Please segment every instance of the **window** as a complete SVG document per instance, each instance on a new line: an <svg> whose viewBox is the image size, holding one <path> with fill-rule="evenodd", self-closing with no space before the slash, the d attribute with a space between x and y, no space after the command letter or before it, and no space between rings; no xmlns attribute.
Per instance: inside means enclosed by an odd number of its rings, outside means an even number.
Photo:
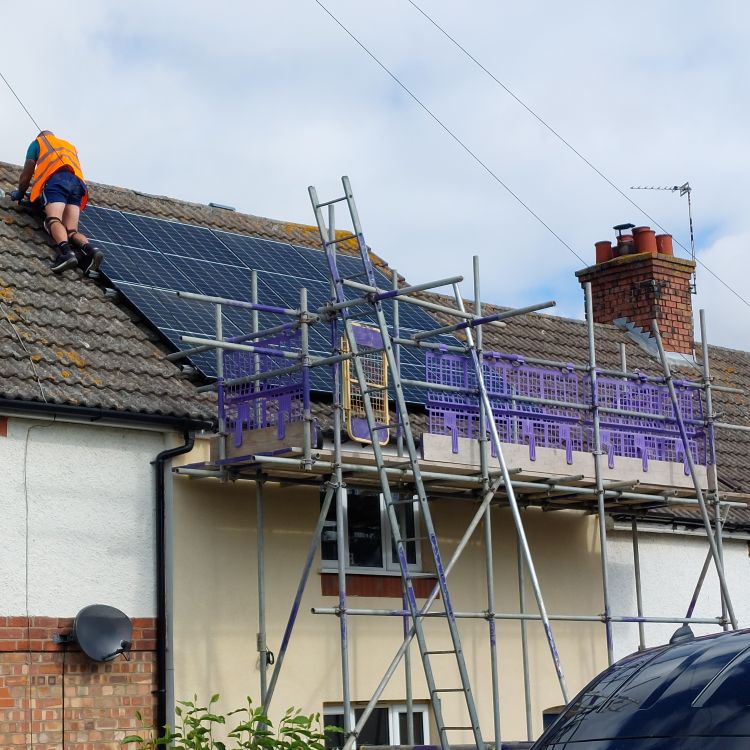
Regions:
<svg viewBox="0 0 750 750"><path fill-rule="evenodd" d="M392 541L388 515L382 495L376 492L345 489L344 494L344 523L346 528L345 545L349 570L377 572L390 571L396 572L400 570L396 548ZM417 571L421 570L421 554L420 547L415 538L418 534L419 524L418 501L395 505L402 538L406 540L405 545L408 568ZM324 569L334 567L338 559L335 497L331 504L321 537L321 553ZM394 494L394 500L400 499Z"/></svg>
<svg viewBox="0 0 750 750"><path fill-rule="evenodd" d="M359 744L369 746L403 745L408 743L407 720L407 709L405 704L387 705L379 704L374 710L363 727L358 739ZM413 704L414 744L420 745L429 744L428 719L428 709L426 704ZM324 725L344 728L343 713L343 706L324 707ZM343 747L345 738L342 732L328 732L326 736L326 749L333 750ZM352 713L352 727L363 714L364 707L354 707Z"/></svg>

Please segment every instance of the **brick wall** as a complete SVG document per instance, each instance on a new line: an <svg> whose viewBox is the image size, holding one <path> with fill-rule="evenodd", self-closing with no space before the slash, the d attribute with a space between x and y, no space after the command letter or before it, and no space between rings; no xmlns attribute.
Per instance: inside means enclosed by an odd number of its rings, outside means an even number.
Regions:
<svg viewBox="0 0 750 750"><path fill-rule="evenodd" d="M0 749L31 748L39 750L119 750L121 738L139 728L134 712L141 711L145 720L152 721L155 710L154 691L156 687L155 619L149 618L133 619L133 646L129 662L120 657L105 663L93 662L75 646L62 647L52 642L53 634L71 632L72 618L22 617L0 617Z"/></svg>
<svg viewBox="0 0 750 750"><path fill-rule="evenodd" d="M600 323L610 323L619 318L626 318L650 334L652 318L657 320L665 349L672 352L692 353L694 345L693 330L692 299L690 285L695 264L691 261L664 255L653 255L644 253L624 256L578 271L576 275L582 285L591 281L594 321Z"/></svg>

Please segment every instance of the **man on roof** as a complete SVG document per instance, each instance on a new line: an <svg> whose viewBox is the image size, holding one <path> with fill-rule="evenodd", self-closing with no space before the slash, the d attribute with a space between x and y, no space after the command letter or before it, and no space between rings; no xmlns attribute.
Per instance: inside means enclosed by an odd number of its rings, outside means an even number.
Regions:
<svg viewBox="0 0 750 750"><path fill-rule="evenodd" d="M45 228L55 244L56 254L51 266L52 272L59 274L78 265L86 276L96 277L104 257L103 252L91 243L78 229L80 213L86 206L88 193L77 152L72 144L57 137L50 130L43 130L29 146L17 190L12 191L10 198L20 202L31 185L30 201L42 204L46 217L44 223Z"/></svg>

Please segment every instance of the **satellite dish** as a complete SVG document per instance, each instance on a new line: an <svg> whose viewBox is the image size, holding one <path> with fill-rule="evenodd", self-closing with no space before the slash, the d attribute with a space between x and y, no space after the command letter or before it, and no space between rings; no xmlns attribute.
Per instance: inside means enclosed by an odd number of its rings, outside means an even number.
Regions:
<svg viewBox="0 0 750 750"><path fill-rule="evenodd" d="M130 650L132 643L132 624L130 620L122 611L107 605L95 604L82 608L75 617L73 635L83 652L92 660L100 662L109 661Z"/></svg>

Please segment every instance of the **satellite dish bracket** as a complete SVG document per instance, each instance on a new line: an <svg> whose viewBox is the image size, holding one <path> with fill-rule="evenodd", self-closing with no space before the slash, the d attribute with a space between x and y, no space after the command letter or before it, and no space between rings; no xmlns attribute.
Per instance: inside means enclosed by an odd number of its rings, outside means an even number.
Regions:
<svg viewBox="0 0 750 750"><path fill-rule="evenodd" d="M65 633L54 633L52 639L55 644L60 645L68 645L77 643L74 632L72 631Z"/></svg>

